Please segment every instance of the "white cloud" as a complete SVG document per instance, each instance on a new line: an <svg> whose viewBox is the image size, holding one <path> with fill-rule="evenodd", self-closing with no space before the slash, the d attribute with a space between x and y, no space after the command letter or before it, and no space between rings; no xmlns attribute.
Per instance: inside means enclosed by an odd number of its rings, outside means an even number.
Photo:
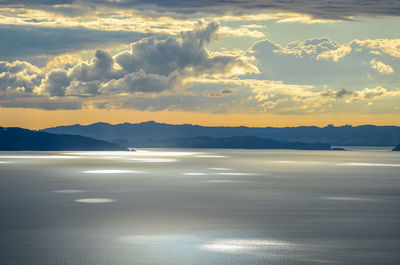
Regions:
<svg viewBox="0 0 400 265"><path fill-rule="evenodd" d="M250 29L255 27L251 25L249 25L253 27L242 27L235 29L229 27L223 26L225 27L220 27L220 29L218 33L219 36L226 37L246 37L257 38L261 38L265 37L265 34L259 31L255 30L252 30Z"/></svg>
<svg viewBox="0 0 400 265"><path fill-rule="evenodd" d="M252 93L248 95L248 103L238 104L235 108L245 112L253 111L260 112L266 112L284 114L300 114L330 112L335 111L342 104L346 104L348 109L352 109L352 104L361 104L353 109L356 113L361 106L365 106L379 99L395 99L400 97L400 89L391 90L381 87L367 88L355 90L343 89L336 90L330 89L318 90L315 86L309 85L288 84L284 82L280 81L245 79L209 78L195 78L185 80L192 84L198 83L212 85L222 85L226 87L239 87L238 92L248 87ZM258 105L253 104L257 101Z"/></svg>
<svg viewBox="0 0 400 265"><path fill-rule="evenodd" d="M300 58L307 55L312 56L317 56L326 52L329 52L337 49L341 46L336 42L329 39L325 37L320 37L322 38L308 39L304 41L295 41L290 43L284 47L279 47L280 49L275 50L276 53L281 54L291 54L295 55Z"/></svg>
<svg viewBox="0 0 400 265"><path fill-rule="evenodd" d="M389 65L387 65L380 61L374 59L370 61L370 65L372 69L381 74L388 75L394 73L394 72L393 68Z"/></svg>
<svg viewBox="0 0 400 265"><path fill-rule="evenodd" d="M344 45L340 46L337 49L333 50L325 51L317 55L317 60L320 59L331 59L335 62L337 62L342 58L349 54L352 50L352 48L348 46Z"/></svg>
<svg viewBox="0 0 400 265"><path fill-rule="evenodd" d="M350 43L361 47L365 47L373 50L377 50L381 52L389 55L393 57L400 58L400 39L368 39L364 40L355 40Z"/></svg>
<svg viewBox="0 0 400 265"><path fill-rule="evenodd" d="M43 75L40 69L27 62L19 61L12 62L0 61L0 91L13 91L17 90L22 91L28 93L32 93L36 86L39 85Z"/></svg>
<svg viewBox="0 0 400 265"><path fill-rule="evenodd" d="M266 27L265 25L255 24L247 24L245 25L241 25L241 28L251 28L249 29L256 28L266 28Z"/></svg>

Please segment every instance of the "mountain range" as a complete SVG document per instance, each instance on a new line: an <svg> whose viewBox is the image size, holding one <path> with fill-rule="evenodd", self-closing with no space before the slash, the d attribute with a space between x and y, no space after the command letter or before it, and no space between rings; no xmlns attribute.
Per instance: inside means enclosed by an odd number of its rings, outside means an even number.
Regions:
<svg viewBox="0 0 400 265"><path fill-rule="evenodd" d="M287 149L310 150L331 150L331 145L324 143L313 143L291 142L285 142L251 136L216 137L204 136L206 137L171 138L173 139L156 139L137 143L136 147L165 148L223 148L246 149Z"/></svg>
<svg viewBox="0 0 400 265"><path fill-rule="evenodd" d="M117 144L88 137L76 135L57 134L44 132L35 131L19 128L6 128L0 127L0 151L59 151L64 150L87 151L85 150L101 151L127 150L129 146L121 146ZM136 147L180 148L228 148L251 149L289 149L312 150L331 150L330 144L291 142L284 142L250 136L237 136L235 137L195 137L167 139L157 139L139 142Z"/></svg>
<svg viewBox="0 0 400 265"><path fill-rule="evenodd" d="M44 129L44 132L60 134L79 135L116 143L122 146L147 146L162 145L161 142L167 143L179 139L186 139L191 138L194 142L196 137L223 138L228 137L248 136L285 142L320 143L325 143L334 146L395 146L400 143L400 127L396 126L377 126L371 125L353 126L349 125L336 127L331 125L324 127L308 126L279 128L267 127L211 127L187 124L181 125L174 125L150 121L136 124L126 123L118 124L114 125L106 123L96 123L88 125L78 125L62 126Z"/></svg>

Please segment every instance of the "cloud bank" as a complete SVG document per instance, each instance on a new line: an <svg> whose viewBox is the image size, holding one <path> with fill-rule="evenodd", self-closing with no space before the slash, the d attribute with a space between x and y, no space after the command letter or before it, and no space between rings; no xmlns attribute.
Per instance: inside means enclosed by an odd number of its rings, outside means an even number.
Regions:
<svg viewBox="0 0 400 265"><path fill-rule="evenodd" d="M400 4L398 1L384 0L372 1L350 0L340 0L336 1L322 0L290 0L286 1L274 0L264 0L242 1L226 0L194 1L176 0L172 1L152 0L126 0L122 1L92 0L83 1L79 0L57 1L31 0L33 1L21 0L2 0L0 4L5 6L14 5L22 5L33 8L50 10L70 16L78 16L93 9L100 8L131 9L146 11L144 10L150 10L162 13L175 13L185 15L192 15L196 13L221 14L227 12L244 13L276 11L282 11L309 14L316 17L331 19L347 19L352 16L399 16L400 12Z"/></svg>

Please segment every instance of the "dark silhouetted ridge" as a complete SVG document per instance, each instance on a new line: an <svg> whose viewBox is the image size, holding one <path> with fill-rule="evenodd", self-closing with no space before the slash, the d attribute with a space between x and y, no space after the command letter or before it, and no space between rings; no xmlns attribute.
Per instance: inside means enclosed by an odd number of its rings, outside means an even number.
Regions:
<svg viewBox="0 0 400 265"><path fill-rule="evenodd" d="M150 140L137 143L136 147L173 148L212 148L247 149L287 149L310 150L331 150L331 146L329 144L317 143L285 142L251 136L218 137L207 137L203 137L181 138Z"/></svg>
<svg viewBox="0 0 400 265"><path fill-rule="evenodd" d="M75 125L50 128L42 130L51 133L79 135L116 143L123 145L135 146L140 142L151 140L162 140L178 138L208 137L217 138L244 136L250 136L284 142L321 143L328 143L334 146L394 146L400 143L400 127L396 126L375 126L371 125L353 126L349 125L343 126L336 126L330 125L325 127L307 126L279 128L267 127L211 127L187 124L179 125L173 125L149 121L135 124L127 123L113 125L105 123L97 123L89 125Z"/></svg>
<svg viewBox="0 0 400 265"><path fill-rule="evenodd" d="M76 135L69 135L55 134L44 132L33 131L20 128L6 128L0 127L0 150L5 151L61 151L65 150L74 151L100 151L123 150L119 145L112 143L87 137Z"/></svg>

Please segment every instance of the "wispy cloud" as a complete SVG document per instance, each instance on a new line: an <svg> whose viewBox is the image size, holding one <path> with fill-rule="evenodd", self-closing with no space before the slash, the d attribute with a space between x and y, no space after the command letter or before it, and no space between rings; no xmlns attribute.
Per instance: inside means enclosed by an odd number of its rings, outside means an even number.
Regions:
<svg viewBox="0 0 400 265"><path fill-rule="evenodd" d="M244 12L251 13L267 13L272 11L293 12L308 14L315 17L329 19L345 19L350 16L399 16L398 11L400 4L394 1L386 0L363 2L356 0L343 1L313 0L291 0L287 1L273 0L266 1L262 0L245 1L223 0L201 1L196 2L181 0L172 1L150 0L137 0L115 1L102 0L90 1L57 1L57 3L50 1L34 0L30 1L20 0L7 0L0 3L7 6L12 5L23 6L27 8L49 10L63 14L67 16L78 16L96 9L106 8L111 9L122 9L127 10L134 9L149 13L155 12L167 14L170 13L191 16L195 14L221 14L234 11L237 15Z"/></svg>

